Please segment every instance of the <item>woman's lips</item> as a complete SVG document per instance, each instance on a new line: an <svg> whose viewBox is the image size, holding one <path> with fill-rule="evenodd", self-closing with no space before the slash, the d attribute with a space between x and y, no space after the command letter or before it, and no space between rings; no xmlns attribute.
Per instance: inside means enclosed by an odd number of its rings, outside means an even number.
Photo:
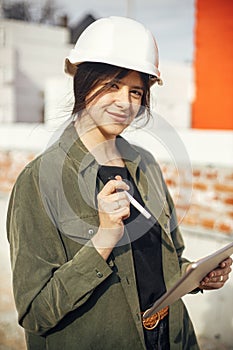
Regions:
<svg viewBox="0 0 233 350"><path fill-rule="evenodd" d="M107 111L107 112L114 121L119 122L123 122L125 123L129 116L127 115L129 114L115 112L111 111Z"/></svg>

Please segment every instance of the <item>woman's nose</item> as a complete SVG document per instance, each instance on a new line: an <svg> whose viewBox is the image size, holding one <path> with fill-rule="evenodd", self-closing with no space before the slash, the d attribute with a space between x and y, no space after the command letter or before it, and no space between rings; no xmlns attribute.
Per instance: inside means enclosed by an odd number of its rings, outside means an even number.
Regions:
<svg viewBox="0 0 233 350"><path fill-rule="evenodd" d="M117 105L122 105L124 107L128 107L130 103L130 96L129 91L127 87L124 87L120 88L117 92L116 97L116 101Z"/></svg>

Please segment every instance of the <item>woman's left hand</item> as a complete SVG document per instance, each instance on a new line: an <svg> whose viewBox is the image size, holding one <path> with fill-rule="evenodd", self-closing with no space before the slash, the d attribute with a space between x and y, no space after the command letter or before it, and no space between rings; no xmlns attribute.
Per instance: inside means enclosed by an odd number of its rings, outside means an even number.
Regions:
<svg viewBox="0 0 233 350"><path fill-rule="evenodd" d="M230 257L225 260L215 269L208 274L201 282L199 288L205 290L210 290L222 288L226 282L229 278L229 275L231 271L232 260Z"/></svg>

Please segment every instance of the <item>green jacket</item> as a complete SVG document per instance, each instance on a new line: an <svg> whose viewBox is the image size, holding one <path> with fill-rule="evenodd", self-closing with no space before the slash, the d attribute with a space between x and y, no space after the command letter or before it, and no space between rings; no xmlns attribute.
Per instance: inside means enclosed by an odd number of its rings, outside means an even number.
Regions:
<svg viewBox="0 0 233 350"><path fill-rule="evenodd" d="M70 124L57 142L25 168L18 178L11 195L8 212L7 225L8 238L10 243L14 295L20 323L25 330L28 349L35 350L85 350L98 349L141 350L145 348L131 247L126 231L123 242L114 248L107 263L90 243L90 239L98 229L99 221L96 206L96 195L104 185L97 178L98 164L78 138L74 126ZM158 220L162 228L162 256L165 282L167 289L177 280L186 269L188 261L182 258L184 246L176 221L173 204L157 163L149 153L139 148L130 146L122 137L117 137L118 147L146 205ZM179 300L170 307L169 316L171 350L185 349L190 350L198 349L194 332L183 302Z"/></svg>

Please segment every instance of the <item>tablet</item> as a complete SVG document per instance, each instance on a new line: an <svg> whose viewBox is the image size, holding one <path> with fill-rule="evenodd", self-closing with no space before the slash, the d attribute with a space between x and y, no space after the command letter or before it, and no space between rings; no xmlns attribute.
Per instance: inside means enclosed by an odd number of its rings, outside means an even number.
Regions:
<svg viewBox="0 0 233 350"><path fill-rule="evenodd" d="M163 308L171 304L186 294L197 288L204 277L210 272L217 267L224 260L233 254L233 241L222 248L207 256L197 261L192 263L190 270L183 275L173 286L154 303L152 307L145 311L142 318L150 317L151 316Z"/></svg>

